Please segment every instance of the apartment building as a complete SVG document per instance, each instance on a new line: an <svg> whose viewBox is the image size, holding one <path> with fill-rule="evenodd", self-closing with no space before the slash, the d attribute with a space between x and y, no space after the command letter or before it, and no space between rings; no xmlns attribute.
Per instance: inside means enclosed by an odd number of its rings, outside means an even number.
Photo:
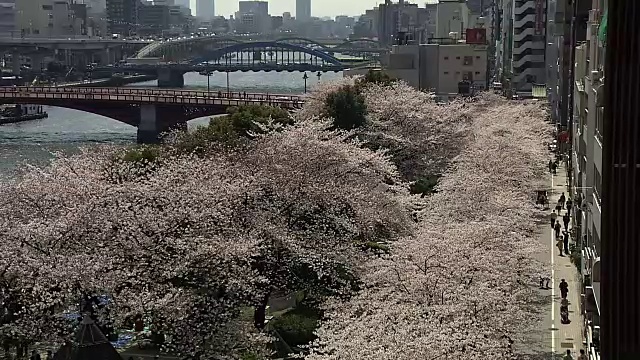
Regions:
<svg viewBox="0 0 640 360"><path fill-rule="evenodd" d="M130 36L136 34L139 23L139 7L142 6L139 0L106 0L106 10L108 22L108 32L112 34L118 34L124 36Z"/></svg>
<svg viewBox="0 0 640 360"><path fill-rule="evenodd" d="M500 66L499 77L508 92L531 92L535 84L546 84L545 58L546 42L546 15L547 7L546 0L498 0L497 5L501 28L497 37L499 47L496 51L497 62Z"/></svg>
<svg viewBox="0 0 640 360"><path fill-rule="evenodd" d="M487 78L487 46L479 44L468 44L463 41L452 39L437 39L439 43L397 45L393 46L386 62L384 72L393 78L401 79L417 89L433 92L442 98L446 98L458 95L459 91L459 82L468 81L473 88L480 90L486 88ZM362 70L347 70L343 73L346 77L367 73L368 69Z"/></svg>
<svg viewBox="0 0 640 360"><path fill-rule="evenodd" d="M607 0L589 0L590 11L585 36L586 40L579 43L575 49L575 64L573 68L575 79L573 98L572 148L572 165L573 169L572 194L581 204L573 216L577 231L577 244L581 249L582 264L581 268L584 299L583 305L587 348L591 359L599 359L600 318L601 309L600 276L602 197L604 196L602 187L603 151L604 87L605 40L601 26ZM581 5L577 1L574 5ZM577 27L582 27L578 22Z"/></svg>

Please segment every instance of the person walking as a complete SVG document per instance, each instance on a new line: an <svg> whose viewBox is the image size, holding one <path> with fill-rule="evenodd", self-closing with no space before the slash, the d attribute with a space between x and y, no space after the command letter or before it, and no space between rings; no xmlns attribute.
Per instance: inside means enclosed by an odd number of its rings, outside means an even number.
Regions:
<svg viewBox="0 0 640 360"><path fill-rule="evenodd" d="M553 162L552 165L552 172L554 175L557 174L557 166L558 166L556 162Z"/></svg>
<svg viewBox="0 0 640 360"><path fill-rule="evenodd" d="M568 350L567 349L566 354L563 358L563 360L574 360L574 359L571 353L571 350Z"/></svg>
<svg viewBox="0 0 640 360"><path fill-rule="evenodd" d="M555 236L556 234L556 239L560 239L561 229L562 228L559 222L560 221L556 221L555 226L554 224Z"/></svg>
<svg viewBox="0 0 640 360"><path fill-rule="evenodd" d="M570 255L569 250L569 245L568 247L569 241L569 239L570 235L568 231L564 231L563 234L563 239L564 251L567 256L569 256Z"/></svg>
<svg viewBox="0 0 640 360"><path fill-rule="evenodd" d="M571 199L572 198L567 198L566 205L567 214L570 216L571 216L571 212L573 203Z"/></svg>
<svg viewBox="0 0 640 360"><path fill-rule="evenodd" d="M563 221L564 227L566 231L569 231L569 226L568 228L570 221L570 217L567 212L565 214L562 219Z"/></svg>
<svg viewBox="0 0 640 360"><path fill-rule="evenodd" d="M554 163L552 159L550 159L548 164L549 172L552 173L553 173L553 165Z"/></svg>
<svg viewBox="0 0 640 360"><path fill-rule="evenodd" d="M588 359L585 353L585 350L581 349L580 351L580 355L578 356L577 360L588 360Z"/></svg>
<svg viewBox="0 0 640 360"><path fill-rule="evenodd" d="M568 283L564 280L566 279L561 279L561 281L559 285L559 287L561 294L562 299L566 299L567 298L569 289L568 288Z"/></svg>
<svg viewBox="0 0 640 360"><path fill-rule="evenodd" d="M554 209L550 215L551 228L553 229L555 225L558 215Z"/></svg>
<svg viewBox="0 0 640 360"><path fill-rule="evenodd" d="M561 193L561 195L559 199L559 203L560 203L562 207L564 207L566 200L566 198L564 193L565 192Z"/></svg>
<svg viewBox="0 0 640 360"><path fill-rule="evenodd" d="M558 215L559 215L561 211L563 206L562 205L561 201L559 199L558 201L555 208L556 210Z"/></svg>

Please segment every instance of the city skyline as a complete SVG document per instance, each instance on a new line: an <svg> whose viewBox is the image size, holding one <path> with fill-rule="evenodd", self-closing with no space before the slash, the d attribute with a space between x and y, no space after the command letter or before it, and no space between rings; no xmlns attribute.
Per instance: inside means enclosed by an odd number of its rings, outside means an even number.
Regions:
<svg viewBox="0 0 640 360"><path fill-rule="evenodd" d="M351 0L347 1L341 0L311 0L312 16L317 17L326 17L324 16L334 17L340 15L345 15L354 16L363 14L368 9L370 9L384 2L384 0ZM295 16L295 0L269 0L269 10L272 15L280 15L285 12L289 12ZM217 0L215 10L217 16L221 16L228 17L238 11L238 0ZM195 6L196 0L191 0L191 10L195 13ZM417 2L422 6L425 1ZM428 0L425 2L434 2Z"/></svg>

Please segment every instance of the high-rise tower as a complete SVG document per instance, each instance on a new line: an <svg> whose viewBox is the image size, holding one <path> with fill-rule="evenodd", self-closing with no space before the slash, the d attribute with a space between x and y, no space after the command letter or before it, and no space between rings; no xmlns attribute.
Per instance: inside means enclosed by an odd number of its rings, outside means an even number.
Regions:
<svg viewBox="0 0 640 360"><path fill-rule="evenodd" d="M207 20L213 19L215 16L215 0L196 0L196 16L202 19Z"/></svg>
<svg viewBox="0 0 640 360"><path fill-rule="evenodd" d="M309 21L311 18L311 0L296 0L296 19L299 21Z"/></svg>

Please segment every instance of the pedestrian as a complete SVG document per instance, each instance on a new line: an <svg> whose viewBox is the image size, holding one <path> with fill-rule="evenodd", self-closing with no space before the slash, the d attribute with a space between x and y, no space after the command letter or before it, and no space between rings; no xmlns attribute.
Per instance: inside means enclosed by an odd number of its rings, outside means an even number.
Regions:
<svg viewBox="0 0 640 360"><path fill-rule="evenodd" d="M567 212L563 217L563 221L565 230L568 231L569 231L569 227L570 217Z"/></svg>
<svg viewBox="0 0 640 360"><path fill-rule="evenodd" d="M556 221L555 225L554 226L555 233L557 240L560 236L561 232L561 226L559 222L560 221Z"/></svg>
<svg viewBox="0 0 640 360"><path fill-rule="evenodd" d="M585 353L585 350L581 349L580 351L580 355L578 356L577 360L588 360L588 359Z"/></svg>
<svg viewBox="0 0 640 360"><path fill-rule="evenodd" d="M574 360L574 359L571 353L571 350L568 350L567 349L566 354L563 358L563 360Z"/></svg>
<svg viewBox="0 0 640 360"><path fill-rule="evenodd" d="M548 165L550 174L551 173L553 173L553 160L550 159Z"/></svg>
<svg viewBox="0 0 640 360"><path fill-rule="evenodd" d="M565 192L561 193L561 195L559 199L559 203L564 207L566 200L566 198L564 193Z"/></svg>
<svg viewBox="0 0 640 360"><path fill-rule="evenodd" d="M561 201L559 199L558 201L555 208L558 214L560 214L561 211L563 206L562 205Z"/></svg>
<svg viewBox="0 0 640 360"><path fill-rule="evenodd" d="M564 251L567 256L569 256L570 255L569 250L569 245L568 247L569 241L569 239L570 235L568 231L564 231L563 234L563 239Z"/></svg>
<svg viewBox="0 0 640 360"><path fill-rule="evenodd" d="M559 256L563 257L564 256L563 247L563 240L559 238L556 238L556 247L558 248L559 252Z"/></svg>
<svg viewBox="0 0 640 360"><path fill-rule="evenodd" d="M551 228L553 229L555 225L556 221L558 215L554 209L550 215Z"/></svg>
<svg viewBox="0 0 640 360"><path fill-rule="evenodd" d="M559 285L560 290L562 299L566 299L567 298L569 289L568 288L568 283L564 280L566 279L561 279L561 281Z"/></svg>
<svg viewBox="0 0 640 360"><path fill-rule="evenodd" d="M557 174L557 166L558 166L556 162L553 162L552 165L552 172L554 175Z"/></svg>
<svg viewBox="0 0 640 360"><path fill-rule="evenodd" d="M41 357L39 353L38 354L36 350L33 350L31 356L30 355L30 360L41 360Z"/></svg>
<svg viewBox="0 0 640 360"><path fill-rule="evenodd" d="M570 217L571 216L571 212L573 203L571 199L572 198L567 198L566 205L567 213Z"/></svg>

